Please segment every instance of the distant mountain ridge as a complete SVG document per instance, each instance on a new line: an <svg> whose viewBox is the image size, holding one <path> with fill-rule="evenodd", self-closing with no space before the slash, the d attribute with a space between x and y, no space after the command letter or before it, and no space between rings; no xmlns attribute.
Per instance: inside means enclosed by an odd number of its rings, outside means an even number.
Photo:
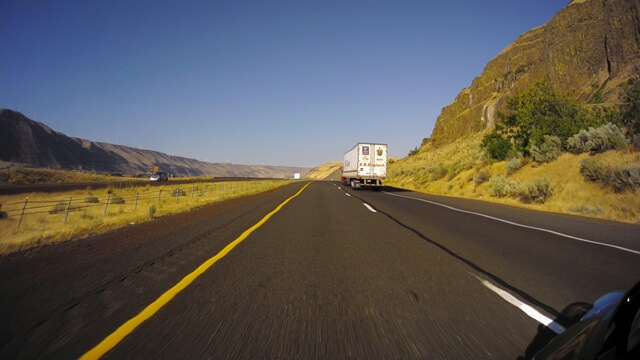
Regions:
<svg viewBox="0 0 640 360"><path fill-rule="evenodd" d="M0 161L17 163L40 167L71 170L82 170L109 173L136 174L147 173L155 166L159 166L162 171L179 176L214 176L292 178L295 172L305 176L311 168L261 165L239 165L227 163L210 163L184 157L168 155L159 151L147 150L71 137L53 130L43 123L34 121L20 113L9 109L0 109Z"/></svg>
<svg viewBox="0 0 640 360"><path fill-rule="evenodd" d="M640 0L574 0L547 23L523 34L487 64L481 75L475 78L469 87L462 90L453 102L442 109L430 138L423 141L422 146L429 140L436 145L447 143L490 127L498 121L498 112L506 110L506 100L526 90L536 82L547 77L556 89L564 92L573 91L580 100L596 103L616 103L620 101L621 85L630 77L640 75Z"/></svg>

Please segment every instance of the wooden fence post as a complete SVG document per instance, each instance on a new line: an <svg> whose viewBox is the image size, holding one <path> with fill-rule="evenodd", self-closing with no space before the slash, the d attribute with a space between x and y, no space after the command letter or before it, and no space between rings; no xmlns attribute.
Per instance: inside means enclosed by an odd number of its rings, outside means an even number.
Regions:
<svg viewBox="0 0 640 360"><path fill-rule="evenodd" d="M22 211L19 221L18 226L16 227L20 228L21 223L28 203L29 197L27 196L25 200L25 202Z"/></svg>
<svg viewBox="0 0 640 360"><path fill-rule="evenodd" d="M69 213L72 200L72 196L71 195L68 203L68 206L66 212L64 220L65 225L66 224L68 216Z"/></svg>
<svg viewBox="0 0 640 360"><path fill-rule="evenodd" d="M106 203L103 215L106 215L107 210L110 200L111 194L108 194L108 198Z"/></svg>

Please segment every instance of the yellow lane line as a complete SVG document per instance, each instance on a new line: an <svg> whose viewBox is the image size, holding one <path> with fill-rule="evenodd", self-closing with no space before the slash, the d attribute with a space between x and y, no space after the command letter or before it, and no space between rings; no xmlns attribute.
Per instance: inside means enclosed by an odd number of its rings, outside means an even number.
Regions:
<svg viewBox="0 0 640 360"><path fill-rule="evenodd" d="M145 321L151 317L202 274L218 261L230 252L235 247L250 235L254 231L266 222L272 216L280 210L286 204L301 193L312 182L309 182L295 194L287 199L272 211L262 218L260 221L244 232L237 238L229 244L217 254L206 261L158 298L135 316L127 321L93 348L80 357L80 359L98 359L113 348Z"/></svg>

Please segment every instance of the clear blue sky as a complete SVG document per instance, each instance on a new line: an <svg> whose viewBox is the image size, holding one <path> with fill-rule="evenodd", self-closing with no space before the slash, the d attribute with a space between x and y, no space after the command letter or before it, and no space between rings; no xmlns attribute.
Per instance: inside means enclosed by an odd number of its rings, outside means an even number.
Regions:
<svg viewBox="0 0 640 360"><path fill-rule="evenodd" d="M342 159L342 154L358 141L388 142L391 156L401 157L430 135L441 108L452 102L457 94L481 73L486 63L521 34L550 20L568 1L535 0L459 1L302 1L57 1L1 0L0 5L0 107L14 109L67 135L143 148L215 162L302 166L312 166Z"/></svg>

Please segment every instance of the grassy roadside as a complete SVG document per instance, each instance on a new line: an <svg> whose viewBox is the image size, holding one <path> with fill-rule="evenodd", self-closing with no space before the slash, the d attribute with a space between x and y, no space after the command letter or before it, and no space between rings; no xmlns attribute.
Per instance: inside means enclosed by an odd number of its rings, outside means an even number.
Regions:
<svg viewBox="0 0 640 360"><path fill-rule="evenodd" d="M187 211L211 203L262 192L291 183L293 180L254 180L212 183L177 184L158 187L144 186L119 189L111 188L96 190L88 189L55 194L41 193L29 194L25 213L19 228L20 217L26 198L25 194L0 196L0 210L6 214L7 218L0 218L0 255L37 246L74 239L79 239L102 233L131 224L149 221L153 218Z"/></svg>
<svg viewBox="0 0 640 360"><path fill-rule="evenodd" d="M428 143L418 153L389 163L387 185L423 192L458 197L479 199L537 210L580 215L638 224L640 220L640 196L638 192L625 191L617 193L597 183L587 181L580 172L581 163L584 158L591 157L602 163L614 166L640 164L640 154L631 148L620 151L613 150L597 155L564 153L555 161L542 164L526 163L518 170L507 176L507 168L509 161L497 162L490 162L481 149L480 144L484 133L478 133L437 148ZM543 204L533 203L523 203L517 199L505 197L500 198L491 195L490 179L499 176L522 183L527 183L546 176L553 186L553 193Z"/></svg>

